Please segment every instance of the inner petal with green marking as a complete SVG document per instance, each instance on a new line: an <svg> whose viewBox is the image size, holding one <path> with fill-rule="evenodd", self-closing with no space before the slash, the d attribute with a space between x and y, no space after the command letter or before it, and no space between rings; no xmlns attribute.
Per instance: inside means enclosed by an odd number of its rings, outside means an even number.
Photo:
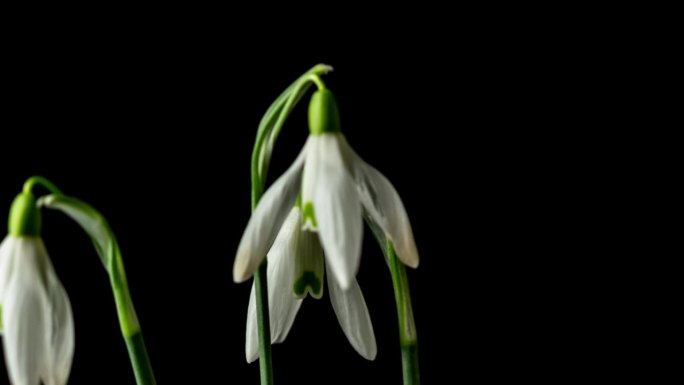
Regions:
<svg viewBox="0 0 684 385"><path fill-rule="evenodd" d="M323 293L324 263L324 254L317 233L303 229L298 235L296 240L295 271L295 277L293 287L293 292L297 298L304 298L308 292L313 298L320 299Z"/></svg>
<svg viewBox="0 0 684 385"><path fill-rule="evenodd" d="M317 231L317 225L313 203L310 201L306 201L303 206L302 213L304 220L304 229L312 231Z"/></svg>

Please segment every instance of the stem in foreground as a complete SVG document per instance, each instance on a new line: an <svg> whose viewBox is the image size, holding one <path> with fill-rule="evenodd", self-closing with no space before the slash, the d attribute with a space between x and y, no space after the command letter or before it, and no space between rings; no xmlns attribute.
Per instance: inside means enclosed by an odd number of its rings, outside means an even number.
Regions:
<svg viewBox="0 0 684 385"><path fill-rule="evenodd" d="M283 92L269 108L260 122L252 154L251 171L251 186L252 212L255 209L263 193L271 151L288 115L313 82L319 87L324 87L324 84L318 75L330 72L333 68L326 65L319 64L300 77ZM257 309L257 323L259 346L259 358L261 385L273 385L270 323L268 297L267 268L267 257L262 263L255 273L254 277L255 293Z"/></svg>
<svg viewBox="0 0 684 385"><path fill-rule="evenodd" d="M142 333L140 331L129 337L125 337L125 340L136 380L136 383L140 385L145 384L156 384L156 382L143 338Z"/></svg>
<svg viewBox="0 0 684 385"><path fill-rule="evenodd" d="M257 308L257 318L259 345L259 358L261 385L273 385L272 357L271 354L271 340L268 297L267 278L267 262L265 259L255 273L256 300Z"/></svg>
<svg viewBox="0 0 684 385"><path fill-rule="evenodd" d="M156 380L154 374L144 341L135 309L129 290L121 255L118 246L115 242L111 247L114 249L114 259L112 262L110 274L110 281L114 295L116 307L121 329L128 351L131 364L136 380L137 385L156 385Z"/></svg>
<svg viewBox="0 0 684 385"><path fill-rule="evenodd" d="M415 323L412 308L406 268L398 259L392 243L388 240L386 249L389 262L396 302L399 327L399 333L402 356L403 380L404 385L420 385L420 380L417 338Z"/></svg>

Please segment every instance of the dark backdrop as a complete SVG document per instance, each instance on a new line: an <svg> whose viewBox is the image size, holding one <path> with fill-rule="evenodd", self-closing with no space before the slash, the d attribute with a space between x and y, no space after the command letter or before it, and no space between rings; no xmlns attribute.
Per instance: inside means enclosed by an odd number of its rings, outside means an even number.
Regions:
<svg viewBox="0 0 684 385"><path fill-rule="evenodd" d="M232 283L233 256L250 214L250 156L258 121L275 97L299 75L320 61L336 68L325 80L337 97L345 136L358 153L387 176L400 192L412 222L422 264L409 274L420 344L421 368L424 384L445 383L448 377L473 382L495 379L547 379L546 372L565 379L586 363L582 358L558 354L578 335L577 328L564 327L576 317L562 307L566 291L551 290L571 263L572 248L553 218L562 218L577 205L559 194L574 193L575 186L558 175L569 176L558 154L572 135L561 131L574 123L574 116L557 90L567 88L577 74L566 70L569 57L560 48L564 42L524 28L498 28L486 18L447 29L452 20L395 21L394 27L361 28L357 21L339 26L317 23L310 30L256 39L253 28L224 28L226 23L131 30L125 25L105 30L69 28L12 37L4 47L0 152L0 210L6 210L27 177L38 174L50 178L66 193L90 202L107 217L120 242L132 292L159 384L258 383L258 365L244 362L244 330L250 284ZM277 384L400 383L401 371L394 301L389 272L367 228L358 278L370 310L378 345L378 358L371 363L358 356L343 335L327 298L305 301L287 340L272 350ZM57 271L71 299L76 323L76 349L70 384L132 384L133 379L119 329L108 280L86 235L64 215L49 211L44 214L43 236ZM307 137L305 102L295 109L277 144L269 174L270 182L290 164ZM350 33L344 40L334 36L336 27ZM0 384L6 381L2 362Z"/></svg>
<svg viewBox="0 0 684 385"><path fill-rule="evenodd" d="M344 133L357 152L394 182L410 214L422 259L420 268L409 273L420 340L422 370L425 383L439 383L437 355L452 355L449 346L440 354L437 349L456 328L460 298L434 275L457 255L447 247L458 238L452 222L457 218L447 209L457 202L458 171L448 159L456 156L457 141L445 148L443 133L454 130L454 105L432 93L454 71L442 69L450 66L419 44L381 37L362 46L316 43L306 47L267 43L251 45L204 34L124 37L108 34L93 36L81 32L39 36L12 45L5 59L4 101L0 206L5 213L26 177L43 174L67 193L91 203L107 217L121 245L133 297L159 383L258 383L258 364L246 364L244 356L244 328L250 283L232 283L232 263L237 246L250 214L250 156L257 125L269 104L289 83L317 62L330 63L336 70L324 78L339 100ZM389 272L367 228L359 279L371 313L378 344L378 359L369 363L356 354L343 335L326 295L322 300L307 299L286 342L273 348L275 378L280 384L363 383L400 383L401 369L394 301ZM44 211L43 237L57 271L71 299L76 325L76 349L70 384L133 384L125 347L121 339L108 280L86 235L71 220L56 212ZM293 112L277 145L270 172L271 181L292 162L307 135L306 101ZM0 383L6 382L4 364L0 364ZM416 62L406 60L425 53L425 58ZM445 229L451 239L439 240Z"/></svg>

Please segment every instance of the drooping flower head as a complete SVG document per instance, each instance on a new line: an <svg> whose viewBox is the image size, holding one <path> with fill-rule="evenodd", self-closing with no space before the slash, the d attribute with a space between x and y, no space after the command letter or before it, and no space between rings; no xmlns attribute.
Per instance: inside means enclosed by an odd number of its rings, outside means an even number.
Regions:
<svg viewBox="0 0 684 385"><path fill-rule="evenodd" d="M361 251L363 228L363 216L380 228L387 239L392 242L401 261L411 267L417 267L419 259L409 219L403 204L396 190L386 177L359 157L349 145L340 130L339 114L333 93L326 89L320 89L312 97L309 109L309 120L310 134L301 152L289 169L266 191L253 212L238 248L233 273L235 282L242 282L252 275L271 247L286 217L301 194L302 210L306 229L318 232L327 264L343 290L349 290L358 269Z"/></svg>
<svg viewBox="0 0 684 385"><path fill-rule="evenodd" d="M392 242L401 261L410 267L417 267L419 259L409 219L400 197L390 182L377 170L364 162L350 147L340 129L339 115L335 99L330 91L324 88L313 94L309 109L309 122L310 134L300 154L286 172L273 183L258 202L239 245L233 271L235 282L242 282L252 275L268 253L269 262L267 272L271 338L272 343L282 342L288 334L304 297L308 294L315 298L323 296L324 276L327 269L327 281L331 302L343 331L354 348L364 357L373 360L376 354L376 343L369 313L359 286L355 278L360 259L364 217L383 238ZM252 362L258 355L255 287L253 287L248 312L246 350L247 361Z"/></svg>
<svg viewBox="0 0 684 385"><path fill-rule="evenodd" d="M9 233L0 245L0 315L3 344L9 377L14 385L39 385L41 381L47 385L63 385L67 383L74 353L74 328L72 311L69 299L53 267L40 235L41 227L41 217L34 195L29 192L23 192L16 197L11 207L9 221Z"/></svg>

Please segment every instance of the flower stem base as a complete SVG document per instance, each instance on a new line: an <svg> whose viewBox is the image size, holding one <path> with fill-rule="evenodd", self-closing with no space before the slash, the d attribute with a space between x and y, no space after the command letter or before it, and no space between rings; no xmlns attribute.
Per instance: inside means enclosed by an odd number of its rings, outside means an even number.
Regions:
<svg viewBox="0 0 684 385"><path fill-rule="evenodd" d="M413 344L401 347L402 354L403 378L403 383L406 385L420 385L420 380L417 344Z"/></svg>
<svg viewBox="0 0 684 385"><path fill-rule="evenodd" d="M417 344L417 333L413 313L408 278L405 266L399 261L391 241L387 241L385 251L387 254L394 289L399 328L399 336L402 353L402 366L404 385L420 385L419 364Z"/></svg>
<svg viewBox="0 0 684 385"><path fill-rule="evenodd" d="M264 260L254 275L256 291L257 313L257 319L259 343L259 358L261 385L273 385L273 376L271 356L271 343L270 326L268 302L267 271L267 260Z"/></svg>
<svg viewBox="0 0 684 385"><path fill-rule="evenodd" d="M125 340L136 380L137 385L156 385L156 380L154 376L141 332L137 332L131 336L125 338Z"/></svg>

